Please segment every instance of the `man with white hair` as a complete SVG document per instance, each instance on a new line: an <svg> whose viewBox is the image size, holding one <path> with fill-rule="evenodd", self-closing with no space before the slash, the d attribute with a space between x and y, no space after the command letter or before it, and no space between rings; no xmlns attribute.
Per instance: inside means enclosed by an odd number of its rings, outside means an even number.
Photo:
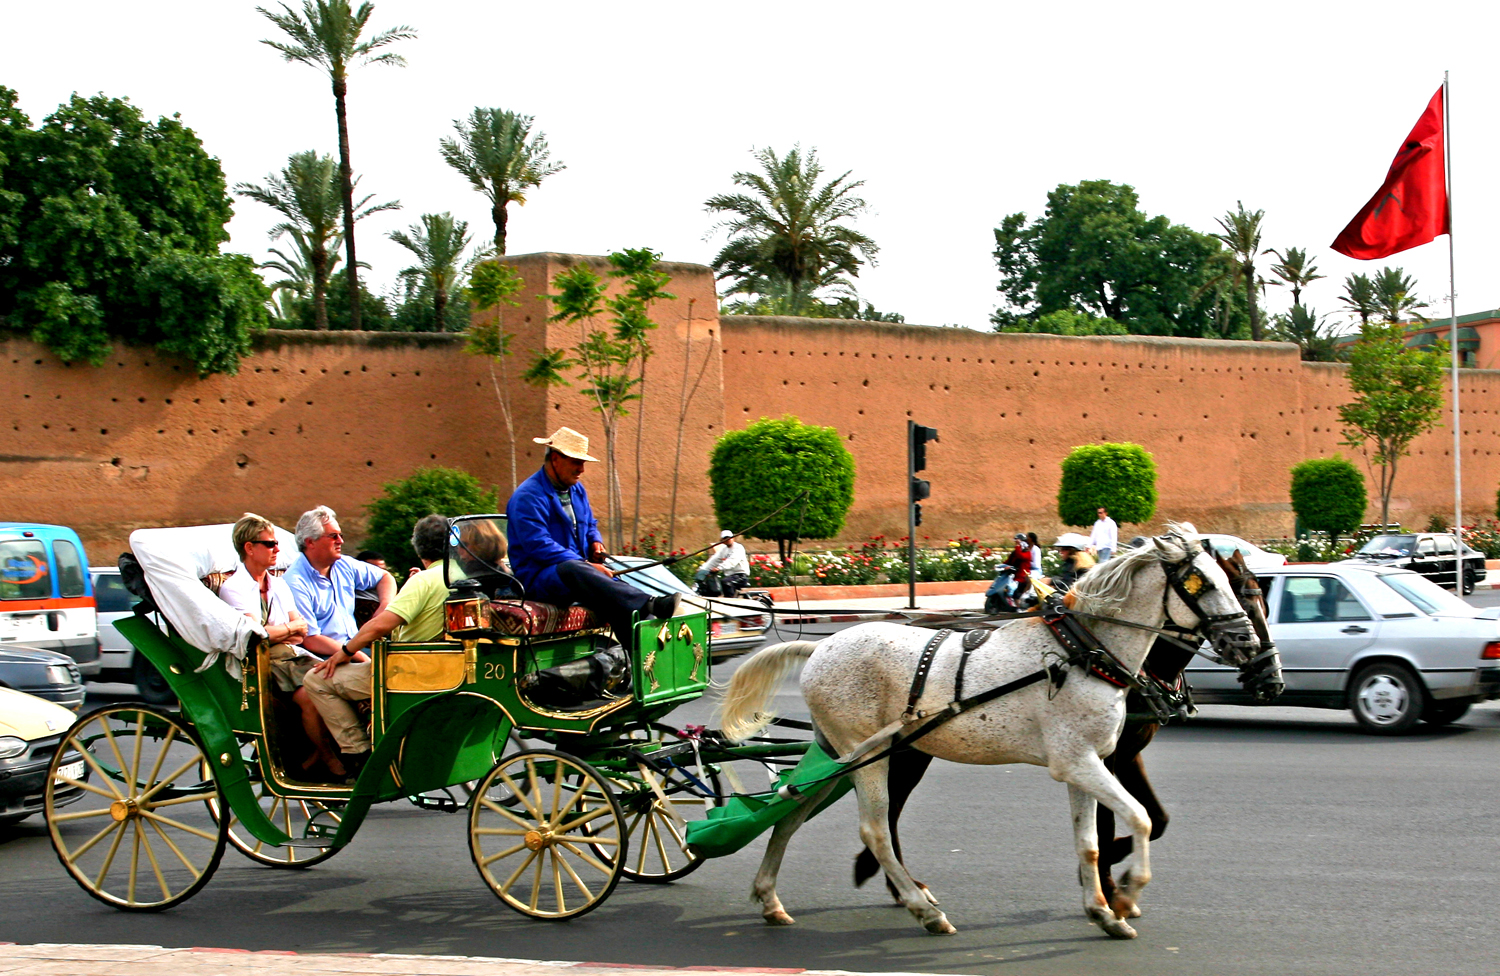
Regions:
<svg viewBox="0 0 1500 976"><path fill-rule="evenodd" d="M366 655L348 652L344 645L358 632L354 617L355 590L373 590L378 596L377 614L387 609L396 595L397 585L392 575L372 565L342 555L343 536L334 512L326 506L319 506L301 515L294 531L300 555L284 575L299 613L308 621L308 632L301 645L325 659L305 675L304 687L339 745L341 762L350 776L356 776L368 757L372 744L347 702L371 697L370 669L339 667L352 661L368 661Z"/></svg>

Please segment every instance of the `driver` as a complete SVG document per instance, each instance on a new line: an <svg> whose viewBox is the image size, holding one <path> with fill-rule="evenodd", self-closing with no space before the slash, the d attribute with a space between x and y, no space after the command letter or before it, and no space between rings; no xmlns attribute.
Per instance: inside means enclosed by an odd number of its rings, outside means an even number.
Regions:
<svg viewBox="0 0 1500 976"><path fill-rule="evenodd" d="M542 468L522 483L508 501L506 509L512 570L525 588L528 598L561 606L577 603L590 609L608 621L616 639L628 653L633 649L632 617L665 619L674 616L680 595L674 593L653 598L621 580L603 564L607 553L584 486L580 482L587 463L599 460L589 455L587 436L563 426L546 438L533 438L535 443L546 446Z"/></svg>

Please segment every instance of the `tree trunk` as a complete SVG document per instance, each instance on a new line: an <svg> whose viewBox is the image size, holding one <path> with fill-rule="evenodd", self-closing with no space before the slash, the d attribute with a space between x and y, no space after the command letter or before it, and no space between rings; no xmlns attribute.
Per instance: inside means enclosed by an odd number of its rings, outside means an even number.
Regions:
<svg viewBox="0 0 1500 976"><path fill-rule="evenodd" d="M434 282L434 304L436 321L434 331L440 333L445 332L445 315L448 302L448 297L445 287Z"/></svg>
<svg viewBox="0 0 1500 976"><path fill-rule="evenodd" d="M1255 293L1255 280L1254 267L1252 263L1247 262L1244 266L1248 310L1253 341L1262 341L1262 333Z"/></svg>
<svg viewBox="0 0 1500 976"><path fill-rule="evenodd" d="M328 254L320 242L313 251L311 258L313 278L314 329L326 331L329 327L326 300L328 281Z"/></svg>
<svg viewBox="0 0 1500 976"><path fill-rule="evenodd" d="M347 83L343 77L335 76L333 80L333 91L335 96L340 158L340 172L343 201L343 216L350 301L350 327L354 330L361 330L361 306L354 231L354 212L352 178L352 168L349 145L346 106Z"/></svg>
<svg viewBox="0 0 1500 976"><path fill-rule="evenodd" d="M1294 307L1300 307L1301 305L1300 298L1301 290L1300 286L1294 283L1292 286L1292 291L1294 299Z"/></svg>
<svg viewBox="0 0 1500 976"><path fill-rule="evenodd" d="M639 539L640 513L642 485L641 470L642 437L644 425L644 405L646 366L646 349L642 349L638 388L640 392L637 414L634 471L635 482L632 527L631 532L633 543L638 543Z"/></svg>
<svg viewBox="0 0 1500 976"><path fill-rule="evenodd" d="M506 357L501 357L501 375L504 382L504 392L500 396L503 417L506 425L509 460L510 479L512 493L518 485L516 457L514 424L510 405L508 373L506 366ZM494 311L497 317L497 330L499 327L498 320L501 314L498 308ZM490 367L493 381L493 359Z"/></svg>
<svg viewBox="0 0 1500 976"><path fill-rule="evenodd" d="M495 239L496 255L501 256L506 254L507 223L508 223L507 201L502 196L501 201L492 207L492 218L496 227Z"/></svg>

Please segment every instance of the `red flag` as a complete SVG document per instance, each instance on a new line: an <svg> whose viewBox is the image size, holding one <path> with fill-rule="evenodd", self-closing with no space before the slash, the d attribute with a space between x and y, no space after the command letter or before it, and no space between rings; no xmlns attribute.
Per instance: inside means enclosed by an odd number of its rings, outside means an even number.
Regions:
<svg viewBox="0 0 1500 976"><path fill-rule="evenodd" d="M1444 91L1441 87L1431 100L1394 159L1383 185L1332 243L1333 249L1348 256L1363 260L1378 259L1432 241L1436 236L1450 232L1445 167L1445 142L1443 108Z"/></svg>

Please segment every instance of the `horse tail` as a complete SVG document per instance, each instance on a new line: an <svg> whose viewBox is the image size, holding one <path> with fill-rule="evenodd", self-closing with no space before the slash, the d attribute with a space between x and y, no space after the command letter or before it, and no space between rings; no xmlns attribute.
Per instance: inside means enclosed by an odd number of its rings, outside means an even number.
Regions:
<svg viewBox="0 0 1500 976"><path fill-rule="evenodd" d="M720 720L724 735L733 742L740 742L766 727L774 719L774 713L762 709L789 672L811 655L818 645L812 641L793 641L767 647L754 655L735 671L724 693Z"/></svg>

